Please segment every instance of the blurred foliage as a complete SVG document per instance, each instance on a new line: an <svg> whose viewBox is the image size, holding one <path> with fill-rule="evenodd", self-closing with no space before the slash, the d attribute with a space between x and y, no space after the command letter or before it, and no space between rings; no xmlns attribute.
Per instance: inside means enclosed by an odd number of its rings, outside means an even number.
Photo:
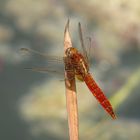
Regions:
<svg viewBox="0 0 140 140"><path fill-rule="evenodd" d="M129 77L125 85L123 85L123 87L116 93L117 94L113 96L111 100L114 106L114 108L120 107L118 106L125 101L128 96L131 96L128 94L132 94L134 89L139 85L140 81L140 69L138 69L138 70L133 72L135 73L131 75L130 78Z"/></svg>
<svg viewBox="0 0 140 140"><path fill-rule="evenodd" d="M68 18L71 19L70 30L73 41L74 47L80 46L77 27L77 23L80 21L82 25L86 44L88 44L87 37L91 35L92 41L92 46L89 54L92 59L91 68L95 79L110 99L118 117L117 120L113 121L105 114L103 110L89 92L84 83L77 82L79 113L80 139L121 140L139 140L140 120L139 101L140 97L139 93L140 75L139 65L140 59L140 7L139 0L107 0L98 1L96 0L89 0L88 2L83 0L68 0L64 1L48 0L4 0L6 1L0 0L0 72L1 105L2 112L1 117L1 132L0 139L6 140L7 139L15 140L20 138L24 140L31 139L68 139L68 130L66 108L65 106L64 83L55 78L55 74L50 75L40 74L23 70L24 67L33 66L50 66L46 59L41 58L37 60L34 56L23 57L18 50L22 47L31 48L49 54L63 56L63 37L64 27ZM88 45L87 46L87 50L89 50ZM57 68L59 64L55 67Z"/></svg>

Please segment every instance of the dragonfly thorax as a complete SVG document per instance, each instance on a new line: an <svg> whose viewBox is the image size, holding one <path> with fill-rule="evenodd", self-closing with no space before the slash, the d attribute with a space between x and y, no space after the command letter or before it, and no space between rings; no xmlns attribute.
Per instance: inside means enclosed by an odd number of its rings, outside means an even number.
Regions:
<svg viewBox="0 0 140 140"><path fill-rule="evenodd" d="M78 80L83 81L84 76L89 72L89 68L87 63L85 59L81 53L79 52L78 51L76 48L70 47L72 48L68 48L66 51L66 55L71 61L71 65L72 63L75 73L75 74Z"/></svg>

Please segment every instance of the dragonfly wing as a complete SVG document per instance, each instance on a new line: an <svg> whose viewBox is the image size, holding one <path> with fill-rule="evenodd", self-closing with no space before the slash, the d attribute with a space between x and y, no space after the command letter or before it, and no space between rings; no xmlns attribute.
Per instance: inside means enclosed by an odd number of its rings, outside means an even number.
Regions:
<svg viewBox="0 0 140 140"><path fill-rule="evenodd" d="M21 48L20 51L24 54L25 54L29 55L27 54L31 55L35 55L40 56L46 59L48 60L46 61L51 61L62 62L63 60L63 56L62 58L57 56L51 56L44 53L39 52L39 51L27 48Z"/></svg>
<svg viewBox="0 0 140 140"><path fill-rule="evenodd" d="M78 25L79 33L80 41L83 52L83 54L88 64L88 57L87 53L84 42L83 38L82 29L80 21Z"/></svg>
<svg viewBox="0 0 140 140"><path fill-rule="evenodd" d="M60 71L62 72L53 70L47 68L35 67L37 68L33 67L35 68L24 68L25 70L29 70L42 73L50 73L63 74L65 72Z"/></svg>
<svg viewBox="0 0 140 140"><path fill-rule="evenodd" d="M87 52L87 55L88 59L87 57L88 61L89 68L91 65L91 53L92 41L91 37L87 37L86 40L87 38L87 43L89 47L88 48L86 52Z"/></svg>

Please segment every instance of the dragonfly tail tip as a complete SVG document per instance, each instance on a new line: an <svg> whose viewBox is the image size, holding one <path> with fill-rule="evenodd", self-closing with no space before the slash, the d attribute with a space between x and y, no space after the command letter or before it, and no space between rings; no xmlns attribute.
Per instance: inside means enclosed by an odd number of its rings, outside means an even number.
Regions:
<svg viewBox="0 0 140 140"><path fill-rule="evenodd" d="M118 118L117 117L114 112L111 116L114 120Z"/></svg>

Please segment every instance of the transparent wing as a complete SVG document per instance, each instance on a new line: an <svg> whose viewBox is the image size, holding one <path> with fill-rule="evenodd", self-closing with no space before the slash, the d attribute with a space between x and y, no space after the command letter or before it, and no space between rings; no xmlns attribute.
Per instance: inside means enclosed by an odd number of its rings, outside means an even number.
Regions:
<svg viewBox="0 0 140 140"><path fill-rule="evenodd" d="M61 76L64 75L64 63L63 59L65 58L61 57L48 55L46 53L42 53L38 51L32 49L26 48L21 48L20 50L22 54L27 55L35 55L35 59L37 55L38 58L38 56L42 58L45 58L47 63L47 67L43 66L45 67L40 67L38 66L37 68L36 66L34 67L30 66L32 67L23 68L26 70L34 71L35 72L46 73L56 75L56 74ZM38 60L37 63L38 64ZM39 64L40 66L40 62Z"/></svg>
<svg viewBox="0 0 140 140"><path fill-rule="evenodd" d="M53 61L57 63L58 64L60 64L65 63L66 65L66 59L67 61L66 57L51 56L48 55L35 50L27 48L22 48L19 50L23 52L21 53L28 54L38 55L44 58L46 58L47 63L49 61ZM38 71L42 72L40 71L45 72L46 70L46 72L50 71L54 71L49 69L51 68L47 69L49 68L26 68L24 69L29 69L34 71ZM78 65L74 62L76 61L71 62L73 61L70 62L73 66Z"/></svg>
<svg viewBox="0 0 140 140"><path fill-rule="evenodd" d="M91 65L91 51L92 41L91 37L87 37L88 45L89 46L86 52L87 52L88 59L88 63L90 67Z"/></svg>
<svg viewBox="0 0 140 140"><path fill-rule="evenodd" d="M59 74L63 74L65 72L60 71L47 68L43 67L45 68L41 67L36 67L32 68L24 68L25 70L29 70L42 73L52 73Z"/></svg>
<svg viewBox="0 0 140 140"><path fill-rule="evenodd" d="M42 53L38 51L32 49L26 48L21 48L20 51L24 54L31 54L40 56L46 59L48 60L46 61L51 61L62 62L63 61L63 57L53 56L51 54L51 56L44 53Z"/></svg>
<svg viewBox="0 0 140 140"><path fill-rule="evenodd" d="M85 46L83 38L82 29L80 21L78 25L79 33L80 41L83 52L83 54L88 64L88 56Z"/></svg>

